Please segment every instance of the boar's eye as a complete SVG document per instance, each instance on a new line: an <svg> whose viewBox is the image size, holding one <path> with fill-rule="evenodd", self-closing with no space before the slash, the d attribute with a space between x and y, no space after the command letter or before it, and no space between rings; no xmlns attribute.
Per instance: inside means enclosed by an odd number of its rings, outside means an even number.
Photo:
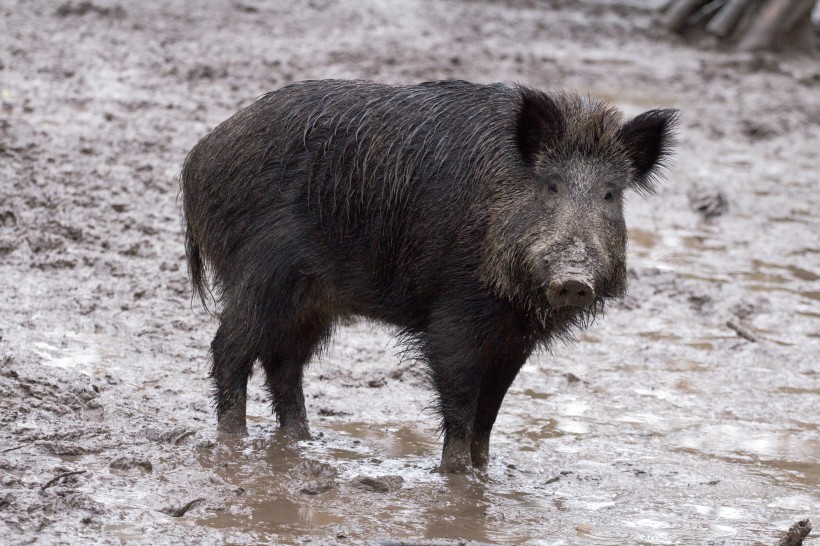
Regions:
<svg viewBox="0 0 820 546"><path fill-rule="evenodd" d="M556 184L549 184L548 187L548 191L552 194L557 194L558 192L558 188Z"/></svg>
<svg viewBox="0 0 820 546"><path fill-rule="evenodd" d="M605 195L603 200L610 201L613 199L613 192L611 191L608 191Z"/></svg>

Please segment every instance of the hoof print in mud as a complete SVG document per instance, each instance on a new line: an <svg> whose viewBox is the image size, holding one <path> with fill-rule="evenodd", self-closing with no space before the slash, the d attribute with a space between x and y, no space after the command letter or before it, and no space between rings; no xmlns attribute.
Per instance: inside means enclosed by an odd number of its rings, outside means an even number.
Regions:
<svg viewBox="0 0 820 546"><path fill-rule="evenodd" d="M388 475L386 476L371 477L365 476L360 476L354 479L351 485L356 488L379 493L387 493L402 489L405 480L400 476L396 475Z"/></svg>
<svg viewBox="0 0 820 546"><path fill-rule="evenodd" d="M150 473L153 472L153 466L150 460L128 456L122 456L116 458L109 463L109 468L116 470L125 471L136 469L146 473Z"/></svg>
<svg viewBox="0 0 820 546"><path fill-rule="evenodd" d="M301 494L313 496L319 495L328 491L335 487L335 482L331 480L327 480L323 481L319 480L315 480L307 483L299 490Z"/></svg>
<svg viewBox="0 0 820 546"><path fill-rule="evenodd" d="M709 189L698 187L694 187L687 193L690 209L698 214L705 220L711 220L725 214L729 208L728 200L724 192L716 189Z"/></svg>
<svg viewBox="0 0 820 546"><path fill-rule="evenodd" d="M161 508L159 511L168 515L172 517L182 517L193 508L206 500L203 498L198 498L188 502L183 505L175 507L169 507Z"/></svg>

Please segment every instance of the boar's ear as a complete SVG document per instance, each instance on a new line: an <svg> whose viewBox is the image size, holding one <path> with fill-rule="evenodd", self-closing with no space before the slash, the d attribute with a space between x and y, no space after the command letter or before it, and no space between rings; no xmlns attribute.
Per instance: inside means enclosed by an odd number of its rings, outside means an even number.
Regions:
<svg viewBox="0 0 820 546"><path fill-rule="evenodd" d="M521 87L519 89L521 93L521 103L516 122L516 141L518 148L526 163L531 164L542 147L556 142L564 132L564 121L560 110L556 103L545 93Z"/></svg>
<svg viewBox="0 0 820 546"><path fill-rule="evenodd" d="M636 183L639 190L651 192L655 181L671 155L675 140L675 128L679 115L678 110L670 109L657 109L645 112L625 124L620 131L620 138L626 147L628 155L638 176Z"/></svg>

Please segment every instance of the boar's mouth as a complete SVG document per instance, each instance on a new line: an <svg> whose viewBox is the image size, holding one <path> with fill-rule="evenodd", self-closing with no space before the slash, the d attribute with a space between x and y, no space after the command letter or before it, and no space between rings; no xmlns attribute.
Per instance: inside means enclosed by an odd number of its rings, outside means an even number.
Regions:
<svg viewBox="0 0 820 546"><path fill-rule="evenodd" d="M587 269L567 268L554 273L548 276L548 281L542 284L542 289L546 289L546 298L550 308L554 309L565 308L586 309L609 300L621 298L626 294L625 276L617 271L610 275L595 275Z"/></svg>
<svg viewBox="0 0 820 546"><path fill-rule="evenodd" d="M544 260L542 275L541 291L546 300L539 313L543 315L541 319L551 323L568 321L582 327L586 327L594 321L597 315L603 311L606 303L611 300L623 297L626 291L626 280L625 267L621 264L612 264L604 270L595 267L595 259L587 255L583 261L560 261L551 264L548 259Z"/></svg>
<svg viewBox="0 0 820 546"><path fill-rule="evenodd" d="M557 275L553 275L547 286L547 297L550 307L555 309L565 307L584 309L592 305L596 298L595 282L591 274L583 269L565 268Z"/></svg>
<svg viewBox="0 0 820 546"><path fill-rule="evenodd" d="M593 324L598 316L602 314L608 301L622 297L625 291L618 283L599 278L595 283L589 275L583 283L575 278L571 278L564 281L549 281L543 284L542 288L546 293L541 305L534 312L533 316L541 328L555 336L563 337L568 341L572 339L570 333L574 329L584 329ZM560 287L556 294L555 287ZM564 289L567 293L561 294Z"/></svg>

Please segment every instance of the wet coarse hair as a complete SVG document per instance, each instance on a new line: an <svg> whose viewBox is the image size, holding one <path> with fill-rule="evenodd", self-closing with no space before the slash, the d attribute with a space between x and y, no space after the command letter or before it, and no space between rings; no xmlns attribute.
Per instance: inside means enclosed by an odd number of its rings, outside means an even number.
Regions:
<svg viewBox="0 0 820 546"><path fill-rule="evenodd" d="M362 81L303 81L265 95L217 127L194 147L184 162L181 183L187 259L194 290L206 305L212 292L221 310L221 325L212 345L218 414L231 406L231 385L250 374L248 363L260 358L270 378L286 350L300 366L327 341L338 317L361 316L393 325L414 354L429 364L432 384L437 388L445 433L463 427L450 408L464 405L456 392L479 380L491 401L483 422L495 419L493 380L504 391L533 348L587 324L607 299L621 294L625 285L625 226L617 245L597 252L621 253L607 260L596 302L585 309L550 309L530 244L551 220L538 208L539 168L590 157L619 171L618 185L651 192L670 151L677 112L656 109L625 123L619 111L599 101L569 93L547 93L522 86L446 81L394 86ZM481 371L498 357L510 364L495 380ZM475 377L457 367L471 359L476 361ZM288 413L274 395L277 414Z"/></svg>
<svg viewBox="0 0 820 546"><path fill-rule="evenodd" d="M225 298L227 286L239 272L226 261L256 239L248 234L250 217L268 224L288 221L278 217L284 212L306 212L314 216L324 232L342 241L352 235L374 237L384 257L378 267L384 274L409 267L430 235L456 238L467 223L488 220L486 212L504 207L504 193L528 175L521 172L539 161L563 162L575 154L619 160L633 170L634 189L652 192L674 145L672 128L678 119L675 110L652 110L624 126L622 112L602 102L567 92L548 93L518 85L480 85L462 81L427 82L415 85L393 86L363 81L303 81L265 95L221 125L191 152L181 173L187 256L193 288L206 306L211 295L202 253L204 247L213 270L217 299ZM265 218L262 206L282 206L274 217ZM247 134L253 133L258 140L248 147ZM486 226L470 225L471 233ZM202 240L197 233L210 234Z"/></svg>

